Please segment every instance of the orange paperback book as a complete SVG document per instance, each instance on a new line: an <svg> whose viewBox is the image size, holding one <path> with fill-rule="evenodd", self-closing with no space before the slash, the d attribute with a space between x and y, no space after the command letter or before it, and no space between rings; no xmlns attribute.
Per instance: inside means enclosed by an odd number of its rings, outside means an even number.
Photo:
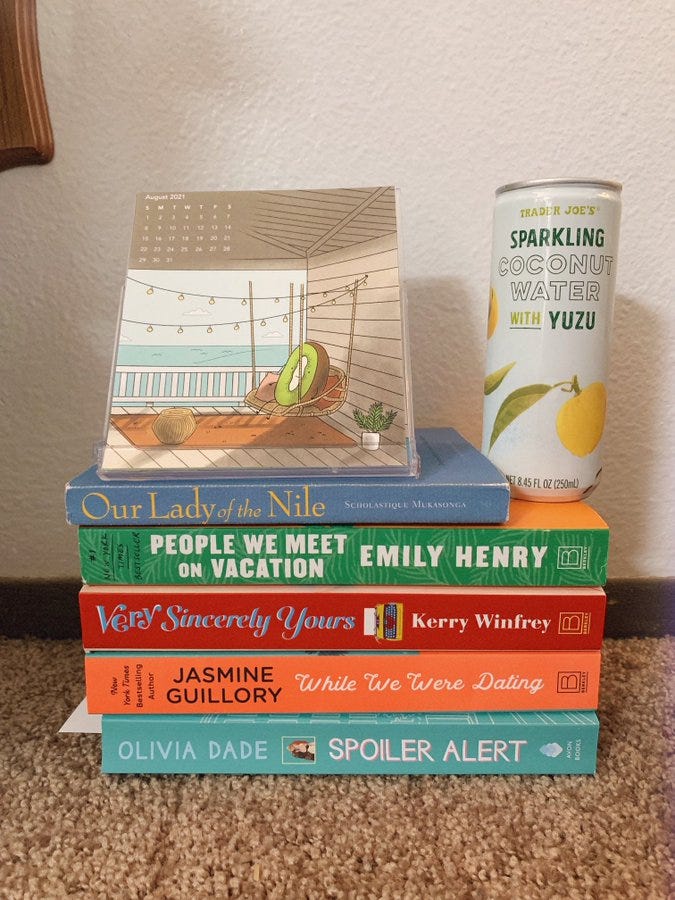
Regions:
<svg viewBox="0 0 675 900"><path fill-rule="evenodd" d="M518 710L593 709L598 706L601 651L555 652L400 651L394 652L304 653L120 653L88 652L85 657L88 712L111 714L198 713L239 713L436 712Z"/></svg>

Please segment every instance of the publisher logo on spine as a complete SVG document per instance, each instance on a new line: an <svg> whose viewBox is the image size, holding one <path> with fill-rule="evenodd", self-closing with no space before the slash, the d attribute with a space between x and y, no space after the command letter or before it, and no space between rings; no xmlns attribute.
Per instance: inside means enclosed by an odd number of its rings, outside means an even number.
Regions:
<svg viewBox="0 0 675 900"><path fill-rule="evenodd" d="M569 570L582 570L588 568L589 558L589 549L580 545L563 545L558 548L557 561L557 565L558 569Z"/></svg>
<svg viewBox="0 0 675 900"><path fill-rule="evenodd" d="M588 671L559 671L557 681L557 693L572 694L579 694L586 693L588 689Z"/></svg>
<svg viewBox="0 0 675 900"><path fill-rule="evenodd" d="M590 633L591 619L590 613L586 612L560 612L559 619L558 633L562 635L587 635Z"/></svg>

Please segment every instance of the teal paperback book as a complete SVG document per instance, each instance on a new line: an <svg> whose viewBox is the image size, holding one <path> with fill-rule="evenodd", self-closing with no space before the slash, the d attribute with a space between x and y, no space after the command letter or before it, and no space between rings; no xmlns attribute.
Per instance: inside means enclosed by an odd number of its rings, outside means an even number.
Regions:
<svg viewBox="0 0 675 900"><path fill-rule="evenodd" d="M103 715L102 720L102 771L106 773L165 774L215 773L228 774L392 774L396 775L459 774L594 774L596 767L599 721L593 711L562 711L554 712L491 712L415 714L185 715Z"/></svg>

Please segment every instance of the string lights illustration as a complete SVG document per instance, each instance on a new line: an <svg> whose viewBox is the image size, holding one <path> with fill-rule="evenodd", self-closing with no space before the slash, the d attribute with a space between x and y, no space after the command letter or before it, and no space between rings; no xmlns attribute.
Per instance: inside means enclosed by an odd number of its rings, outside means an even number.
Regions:
<svg viewBox="0 0 675 900"><path fill-rule="evenodd" d="M242 300L241 294L235 295L222 295L210 293L202 293L166 288L128 276L126 280L146 287L146 294L151 295L160 292L176 295L178 299L182 301L187 297L198 299L209 299L209 304L213 305L210 301L223 300ZM324 299L337 291L342 291L345 295L354 289L354 284L328 290L324 290L305 293L305 297L321 295ZM290 299L290 295L275 294L275 295L256 297L256 301L272 300L277 304L282 299L286 300ZM369 279L367 274L357 280L357 286L361 287Z"/></svg>
<svg viewBox="0 0 675 900"><path fill-rule="evenodd" d="M252 314L254 302L273 300L276 305L282 300L288 300L290 304L288 311L257 317L250 315L245 319L250 325L257 324L264 329L271 321L280 320L285 323L292 321L294 297L292 284L288 295L277 295L266 297L254 297L251 290L249 299L240 296L230 296L186 292L160 287L129 277L127 280L146 287L146 295L153 296L158 292L175 296L180 303L187 298L200 299L208 298L209 305L213 305L219 300L238 302L241 307L249 307ZM227 321L194 324L182 322L160 323L153 321L132 319L124 317L123 322L127 324L144 325L147 333L152 333L157 329L174 328L179 335L188 329L206 329L207 334L212 334L215 328L227 327L231 326L235 332L240 331L240 320L234 319ZM309 305L309 312L314 314L317 309L329 305L335 306L339 300L348 296L353 299L356 290L367 284L368 274L356 279L353 283L327 291L305 292L301 285L301 296L306 303L309 297L321 296L323 301Z"/></svg>

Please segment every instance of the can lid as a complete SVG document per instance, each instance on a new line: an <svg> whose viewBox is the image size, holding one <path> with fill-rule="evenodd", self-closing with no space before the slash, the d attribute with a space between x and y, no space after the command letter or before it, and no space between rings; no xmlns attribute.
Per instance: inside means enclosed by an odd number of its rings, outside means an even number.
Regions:
<svg viewBox="0 0 675 900"><path fill-rule="evenodd" d="M509 183L497 188L495 192L496 195L506 192L523 188L556 186L567 185L594 186L606 188L619 192L622 190L622 183L610 180L586 178L552 178L546 179L523 181Z"/></svg>

